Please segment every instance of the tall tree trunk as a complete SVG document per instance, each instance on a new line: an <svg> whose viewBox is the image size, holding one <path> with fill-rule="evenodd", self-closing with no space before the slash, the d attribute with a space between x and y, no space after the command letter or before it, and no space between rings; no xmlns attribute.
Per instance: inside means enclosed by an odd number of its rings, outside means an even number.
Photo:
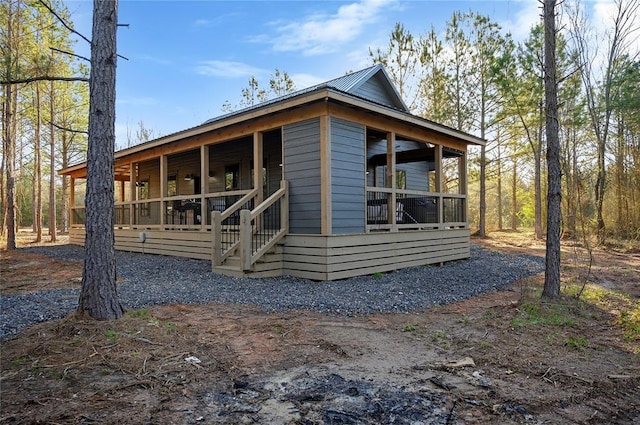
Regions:
<svg viewBox="0 0 640 425"><path fill-rule="evenodd" d="M5 224L7 228L7 239L6 246L7 250L12 250L16 248L16 203L15 180L16 139L17 121L15 114L17 99L17 86L12 84L3 85L5 100L3 119L3 128L5 143L5 161L6 183ZM17 30L20 4L17 2L15 10L10 2L8 9L6 30L6 35L8 55L5 59L6 72L11 75L14 71L14 63L15 59L18 55Z"/></svg>
<svg viewBox="0 0 640 425"><path fill-rule="evenodd" d="M41 150L40 142L41 136L41 101L39 83L35 83L35 87L36 119L34 135L34 176L33 199L33 206L34 212L33 217L33 230L36 235L35 242L40 242L42 239L42 181Z"/></svg>
<svg viewBox="0 0 640 425"><path fill-rule="evenodd" d="M517 228L517 160L515 156L515 151L514 154L513 164L512 185L512 195L511 218L511 229L515 231Z"/></svg>
<svg viewBox="0 0 640 425"><path fill-rule="evenodd" d="M54 88L54 82L50 81L50 119L51 117L50 126L50 172L49 208L49 234L52 242L56 242L57 238L56 223L56 208L55 161L55 131L54 122L55 118L54 109L54 99L55 95Z"/></svg>
<svg viewBox="0 0 640 425"><path fill-rule="evenodd" d="M479 203L479 223L478 236L482 237L486 237L486 159L486 145L481 145L480 162L480 172L479 181L480 185L479 194L480 198ZM481 89L480 134L481 137L484 141L486 134L486 108L484 94L484 85ZM482 86L485 82L481 82Z"/></svg>
<svg viewBox="0 0 640 425"><path fill-rule="evenodd" d="M70 178L67 176L62 176L62 197L63 201L62 216L62 224L61 231L66 234L69 230L69 210L70 212L69 198L70 194L69 193L69 182ZM67 142L67 133L63 132L61 136L62 140L61 147L61 159L62 161L61 168L66 168L68 165L67 157L68 159Z"/></svg>
<svg viewBox="0 0 640 425"><path fill-rule="evenodd" d="M501 232L503 229L503 220L502 213L503 209L502 200L502 179L501 172L502 174L501 165L501 154L500 135L498 132L497 141L497 156L496 160L497 172L497 196L498 224L498 228Z"/></svg>
<svg viewBox="0 0 640 425"><path fill-rule="evenodd" d="M0 213L0 236L4 236L5 234L6 210L7 202L5 186L5 171L6 155L2 155L0 158L0 202L2 206ZM0 118L2 121L3 134L2 135L2 152L7 152L7 141L5 129L6 128L5 101L4 102L5 87L2 85L3 96L2 101L0 104Z"/></svg>
<svg viewBox="0 0 640 425"><path fill-rule="evenodd" d="M12 250L16 249L16 211L15 202L16 198L15 189L15 155L16 141L15 134L16 126L15 121L14 86L8 83L5 87L5 114L4 127L6 146L5 157L7 198L6 205L7 210L6 213L7 239L6 246L7 250Z"/></svg>
<svg viewBox="0 0 640 425"><path fill-rule="evenodd" d="M85 203L86 215L85 257L81 291L79 299L78 311L100 320L116 319L122 316L124 311L119 301L117 292L113 218L114 202L114 168L113 164L115 141L115 92L116 58L117 0L94 0L93 9L93 23L91 57L89 133L87 164L87 190Z"/></svg>
<svg viewBox="0 0 640 425"><path fill-rule="evenodd" d="M555 0L545 0L543 13L545 33L544 55L545 109L545 120L547 147L548 186L547 191L547 231L545 281L542 296L548 298L556 298L560 296L560 246L561 212L561 176L559 130L557 96L556 65L556 39L555 16Z"/></svg>
<svg viewBox="0 0 640 425"><path fill-rule="evenodd" d="M624 161L625 155L624 122L621 114L617 114L617 119L618 123L617 127L618 131L617 133L616 166L616 205L617 209L616 220L616 231L619 236L626 238L627 236L624 216L623 193L625 170L625 166Z"/></svg>
<svg viewBox="0 0 640 425"><path fill-rule="evenodd" d="M543 129L541 124L538 129L537 140L537 145L534 152L534 182L535 204L535 212L534 210L535 217L534 221L535 237L538 239L544 239L544 234L542 226L542 158L542 147L543 143L542 138L542 133Z"/></svg>

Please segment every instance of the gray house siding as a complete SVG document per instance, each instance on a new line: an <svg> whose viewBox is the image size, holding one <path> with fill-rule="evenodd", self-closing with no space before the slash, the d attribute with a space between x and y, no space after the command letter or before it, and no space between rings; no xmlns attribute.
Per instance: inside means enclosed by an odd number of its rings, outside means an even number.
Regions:
<svg viewBox="0 0 640 425"><path fill-rule="evenodd" d="M331 166L332 224L332 234L361 233L365 231L365 147L365 129L363 125L339 119L331 118Z"/></svg>
<svg viewBox="0 0 640 425"><path fill-rule="evenodd" d="M308 234L321 234L321 195L320 172L320 119L312 119L284 126L283 131L285 180L289 181L289 233Z"/></svg>
<svg viewBox="0 0 640 425"><path fill-rule="evenodd" d="M378 103L392 107L399 107L394 102L393 98L390 95L385 87L380 80L380 75L376 75L376 76L368 80L355 90L354 94L371 100Z"/></svg>

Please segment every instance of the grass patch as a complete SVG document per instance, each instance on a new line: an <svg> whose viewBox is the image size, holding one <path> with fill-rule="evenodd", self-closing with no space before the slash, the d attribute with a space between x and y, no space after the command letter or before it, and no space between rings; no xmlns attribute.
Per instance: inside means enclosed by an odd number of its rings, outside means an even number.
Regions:
<svg viewBox="0 0 640 425"><path fill-rule="evenodd" d="M624 339L628 342L633 342L640 341L640 301L633 300L627 295L595 285L589 284L583 287L579 285L570 285L565 288L565 292L569 295L576 297L579 295L582 301L615 316L614 323L622 328L624 335Z"/></svg>
<svg viewBox="0 0 640 425"><path fill-rule="evenodd" d="M403 332L412 332L416 330L418 328L415 325L409 324L403 328Z"/></svg>
<svg viewBox="0 0 640 425"><path fill-rule="evenodd" d="M145 318L150 316L150 311L147 307L142 309L136 310L127 313L132 317L139 318Z"/></svg>
<svg viewBox="0 0 640 425"><path fill-rule="evenodd" d="M572 349L577 351L581 351L589 346L589 342L587 338L583 337L569 337L564 341L564 345Z"/></svg>
<svg viewBox="0 0 640 425"><path fill-rule="evenodd" d="M105 331L105 335L112 343L116 343L118 338L117 332L115 330L109 329Z"/></svg>
<svg viewBox="0 0 640 425"><path fill-rule="evenodd" d="M511 324L516 327L531 326L548 326L552 325L559 326L570 326L575 324L575 318L567 306L561 303L546 304L541 301L529 301L522 304L518 310L518 316L512 319Z"/></svg>

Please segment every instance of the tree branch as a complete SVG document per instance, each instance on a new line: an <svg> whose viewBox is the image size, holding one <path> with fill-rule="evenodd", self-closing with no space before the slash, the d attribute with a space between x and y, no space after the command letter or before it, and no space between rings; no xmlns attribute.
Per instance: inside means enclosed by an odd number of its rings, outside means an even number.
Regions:
<svg viewBox="0 0 640 425"><path fill-rule="evenodd" d="M58 125L50 121L47 123L61 130L74 133L84 134L88 135L88 131L81 130L77 130L64 127Z"/></svg>
<svg viewBox="0 0 640 425"><path fill-rule="evenodd" d="M76 81L85 82L89 82L89 78L83 77L67 77L45 76L38 76L34 77L31 77L19 79L5 80L0 80L0 84L4 85L11 84L15 84L30 83L38 81L66 81L71 82Z"/></svg>
<svg viewBox="0 0 640 425"><path fill-rule="evenodd" d="M82 59L90 63L90 59L80 55L78 55L74 53L62 50L52 47L49 48L54 51L72 56Z"/></svg>
<svg viewBox="0 0 640 425"><path fill-rule="evenodd" d="M41 4L61 22L63 26L73 33L77 35L86 41L90 45L92 44L90 40L67 24L65 20L60 17L53 9L50 5L46 4L43 0L39 0L37 1Z"/></svg>

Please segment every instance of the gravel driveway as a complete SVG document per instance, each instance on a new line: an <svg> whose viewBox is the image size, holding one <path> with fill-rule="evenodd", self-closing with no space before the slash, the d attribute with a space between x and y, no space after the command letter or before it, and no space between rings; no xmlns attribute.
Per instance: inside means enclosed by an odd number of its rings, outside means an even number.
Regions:
<svg viewBox="0 0 640 425"><path fill-rule="evenodd" d="M495 291L522 278L544 271L544 259L536 256L503 254L485 249L472 243L470 259L447 263L442 267L433 266L413 267L385 274L380 277L364 276L329 282L320 282L290 277L254 279L227 277L211 273L209 261L124 252L116 252L117 274L124 281L118 288L121 301L126 310L168 303L200 304L207 303L253 304L269 312L303 309L340 315L350 315L385 312L406 312L426 309L431 306L456 302L489 291ZM35 323L62 318L77 309L78 289L58 289L34 293L0 296L0 341ZM83 261L84 248L73 245L24 248L23 251L41 254L63 261Z"/></svg>

